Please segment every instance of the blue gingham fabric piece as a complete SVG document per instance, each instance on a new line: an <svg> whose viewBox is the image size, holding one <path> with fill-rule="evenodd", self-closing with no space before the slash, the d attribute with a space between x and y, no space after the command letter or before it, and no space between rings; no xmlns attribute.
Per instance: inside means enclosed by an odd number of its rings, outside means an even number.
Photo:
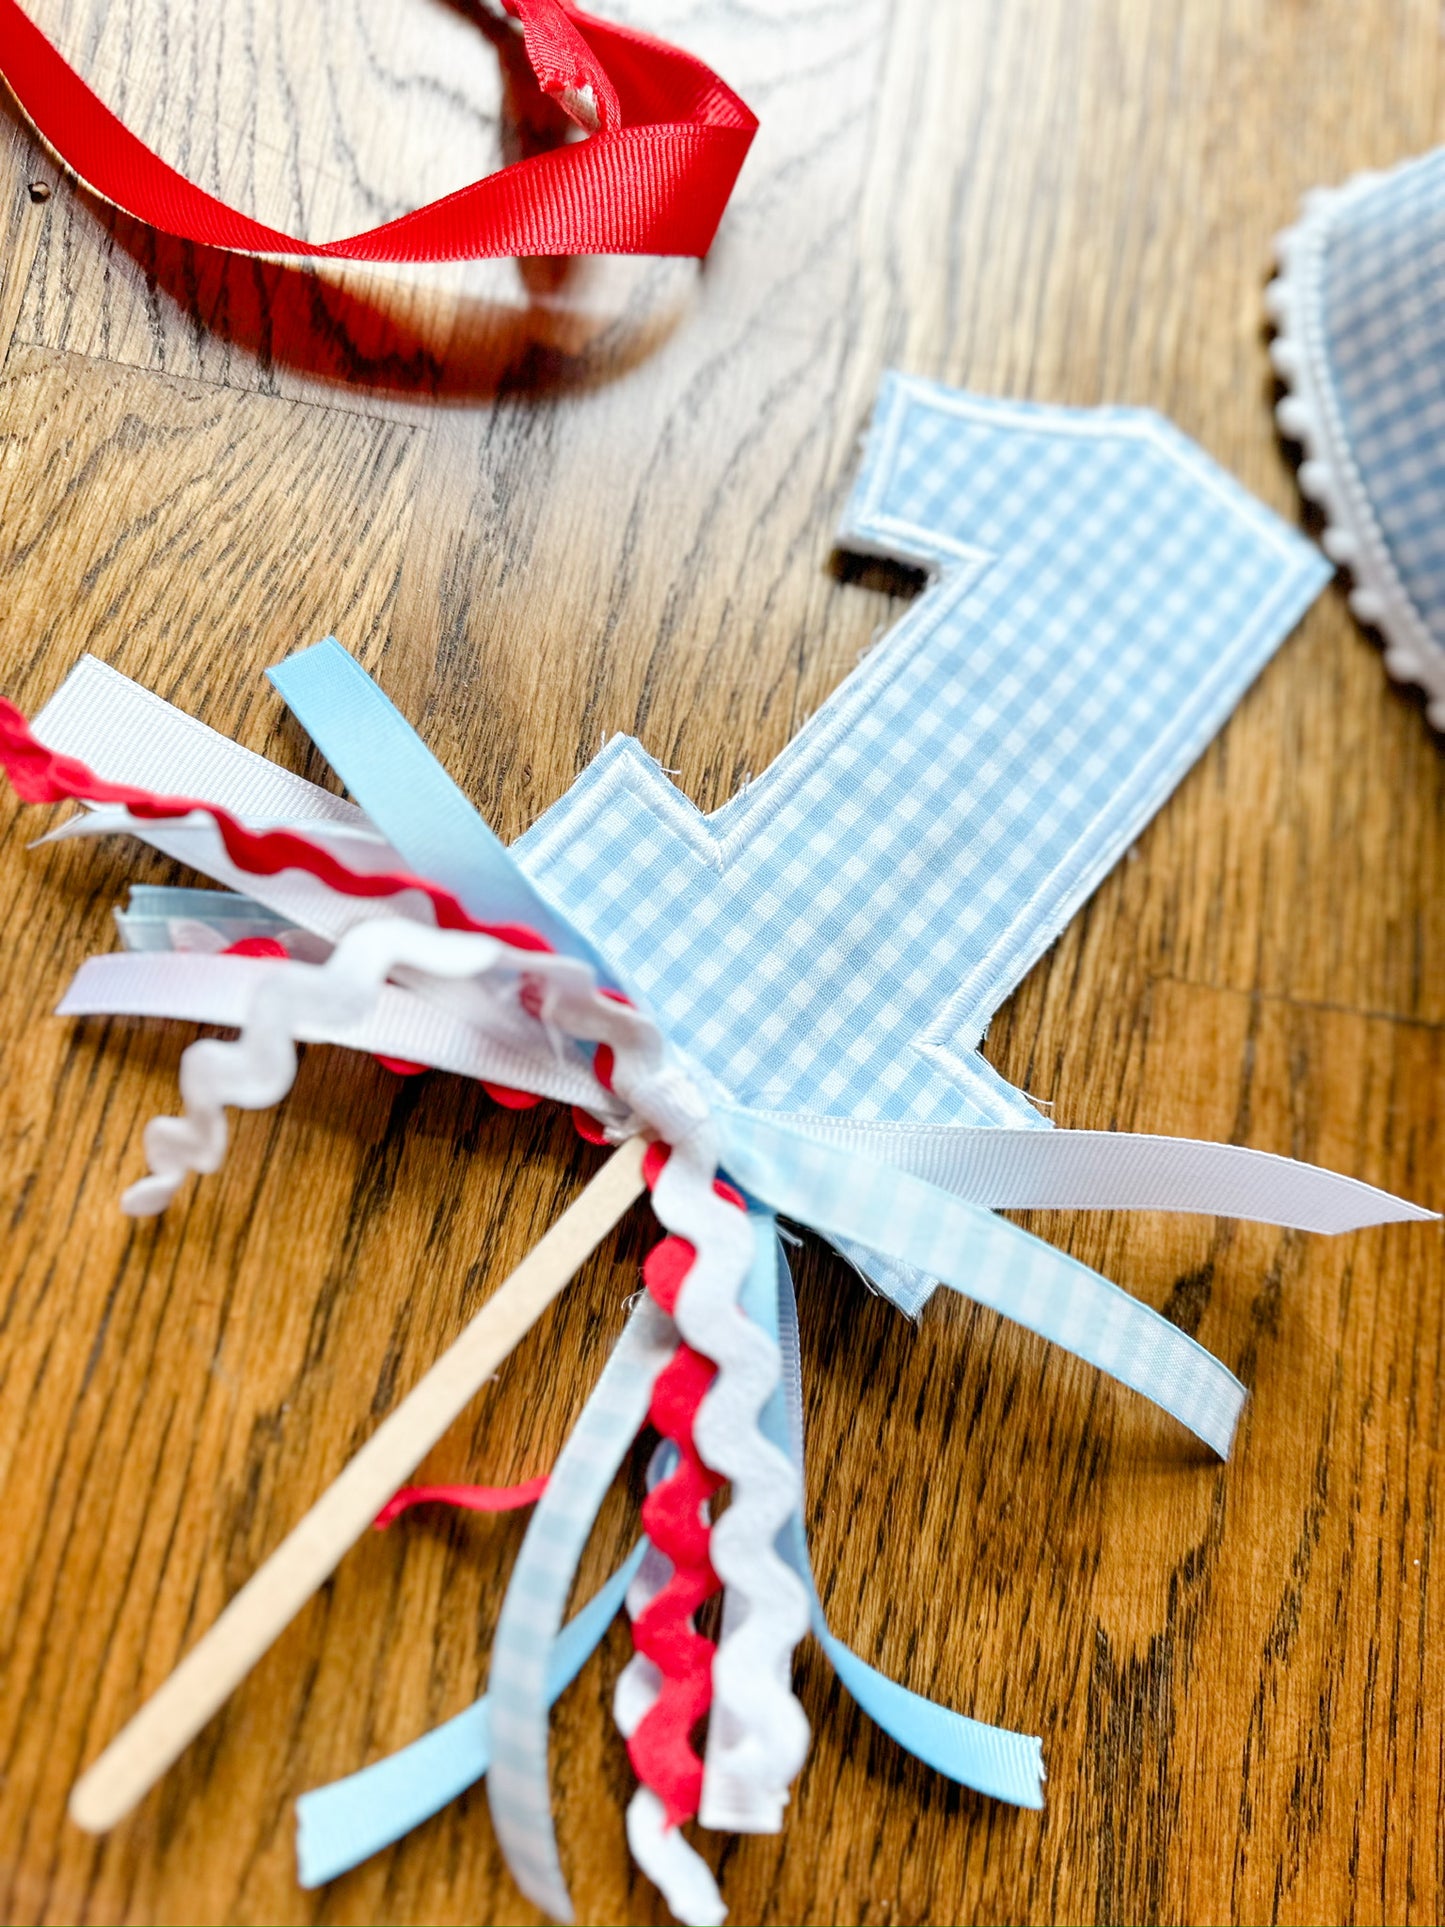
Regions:
<svg viewBox="0 0 1445 1927"><path fill-rule="evenodd" d="M1278 410L1285 432L1306 446L1300 486L1321 505L1329 524L1324 546L1355 577L1355 612L1384 632L1391 671L1426 688L1433 722L1445 727L1445 149L1382 174L1362 175L1339 190L1318 190L1309 197L1300 226L1279 237L1280 280L1270 289L1269 310L1281 332L1273 351L1277 369L1294 391Z"/></svg>
<svg viewBox="0 0 1445 1927"><path fill-rule="evenodd" d="M1445 153L1435 153L1344 202L1331 223L1324 264L1324 329L1350 449L1405 583L1434 634L1445 639Z"/></svg>
<svg viewBox="0 0 1445 1927"><path fill-rule="evenodd" d="M886 378L841 542L905 558L932 570L935 583L759 779L709 817L696 811L633 738L613 738L565 796L513 847L527 873L640 993L665 1030L736 1099L763 1109L936 1123L1030 1122L1038 1116L976 1053L989 1018L1170 793L1322 585L1328 572L1316 553L1163 419L1136 409L1074 410L992 401L896 374Z"/></svg>

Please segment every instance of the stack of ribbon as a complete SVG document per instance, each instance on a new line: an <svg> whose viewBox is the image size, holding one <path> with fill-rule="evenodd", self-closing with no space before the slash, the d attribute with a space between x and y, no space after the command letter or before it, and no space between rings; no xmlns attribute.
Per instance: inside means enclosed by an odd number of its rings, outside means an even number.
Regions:
<svg viewBox="0 0 1445 1927"><path fill-rule="evenodd" d="M502 1092L570 1102L588 1136L623 1145L622 1205L645 1183L664 1237L645 1263L646 1289L539 1498L497 1624L488 1699L393 1758L301 1801L302 1878L322 1881L398 1836L484 1773L499 1841L522 1890L559 1920L572 1914L553 1829L547 1760L547 1712L626 1598L637 1650L618 1682L615 1713L640 1783L626 1815L632 1853L685 1922L719 1922L725 1911L710 1870L679 1824L776 1831L810 1733L791 1686L791 1654L811 1623L846 1688L897 1741L955 1781L1027 1806L1041 1804L1040 1742L967 1719L890 1682L830 1634L812 1581L802 1517L802 1436L796 1312L778 1235L779 1214L990 1304L1152 1399L1223 1456L1245 1393L1233 1375L1182 1331L1093 1272L993 1214L997 1206L1094 1206L1220 1212L1326 1232L1429 1215L1348 1178L1233 1146L1017 1126L867 1129L803 1113L784 1118L736 1101L629 996L615 969L489 832L474 833L466 890L443 887L410 868L407 807L371 816L234 746L94 662L83 663L31 729L10 705L0 706L0 760L22 798L89 806L60 835L123 831L211 876L225 891L135 891L123 924L134 950L85 965L61 1009L152 1011L240 1027L236 1040L192 1043L180 1072L184 1114L147 1127L148 1172L125 1196L132 1213L160 1211L189 1173L216 1170L227 1147L226 1106L270 1106L291 1087L298 1041L328 1041L476 1076ZM420 742L351 659L331 643L292 659L276 678L320 737L354 744L339 773L362 784L378 728L427 766ZM201 1724L237 1676L207 1642L244 1619L265 1567L188 1659L187 1714L146 1770L122 1737L77 1789L76 1818L102 1826L130 1805ZM565 1628L562 1615L592 1520L630 1445L650 1422L659 1434L637 1552ZM481 1377L473 1370L411 1456L387 1462L394 1490ZM693 1628L695 1609L721 1585L724 1615L716 1649ZM160 764L206 795L198 802L134 780ZM364 1492L330 1565L378 1507ZM713 1524L708 1502L724 1482L732 1502ZM293 1579L280 1624L307 1596ZM107 762L117 778L94 776L80 755ZM692 1735L709 1714L703 1758Z"/></svg>

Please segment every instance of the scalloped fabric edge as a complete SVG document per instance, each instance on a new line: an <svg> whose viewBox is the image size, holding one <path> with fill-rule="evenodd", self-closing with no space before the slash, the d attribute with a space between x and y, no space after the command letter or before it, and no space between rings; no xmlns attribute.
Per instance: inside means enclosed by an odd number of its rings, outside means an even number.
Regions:
<svg viewBox="0 0 1445 1927"><path fill-rule="evenodd" d="M1304 450L1297 477L1301 493L1320 510L1327 524L1320 542L1328 557L1353 578L1348 603L1356 618L1382 635L1385 667L1393 679L1419 687L1426 696L1428 721L1445 732L1445 648L1430 632L1399 573L1350 446L1326 348L1322 303L1322 255L1333 223L1342 208L1373 190L1395 170L1360 172L1339 188L1315 188L1302 198L1300 220L1275 237L1276 274L1265 291L1265 311L1276 332L1270 346L1271 363L1287 390L1274 409L1281 434Z"/></svg>

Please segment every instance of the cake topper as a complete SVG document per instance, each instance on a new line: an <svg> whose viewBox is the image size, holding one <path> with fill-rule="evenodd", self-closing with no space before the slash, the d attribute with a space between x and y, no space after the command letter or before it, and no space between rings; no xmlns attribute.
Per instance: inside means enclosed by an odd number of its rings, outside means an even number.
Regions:
<svg viewBox="0 0 1445 1927"><path fill-rule="evenodd" d="M644 1264L645 1291L540 1495L505 1596L485 1701L393 1758L301 1801L302 1877L323 1880L387 1843L485 1773L498 1840L524 1892L561 1920L571 1907L551 1820L546 1713L626 1599L637 1651L619 1680L615 1712L639 1781L626 1818L632 1851L684 1921L718 1922L725 1911L711 1872L679 1824L775 1831L809 1741L789 1662L810 1622L850 1693L901 1743L960 1782L1026 1805L1042 1800L1040 1743L932 1704L869 1667L826 1627L806 1554L795 1306L777 1235L780 1214L838 1243L905 1310L942 1282L1015 1319L1151 1398L1220 1455L1227 1454L1245 1391L1227 1367L1149 1307L994 1213L1015 1205L1206 1211L1329 1232L1430 1215L1347 1177L1232 1145L1052 1128L977 1055L988 1018L1169 793L1322 584L1321 559L1157 415L997 403L895 375L884 384L844 539L924 564L934 584L761 778L708 819L693 811L631 739L617 739L509 852L377 687L334 640L292 656L272 678L353 794L347 802L242 749L93 660L82 661L34 723L0 709L0 760L23 797L89 806L57 835L130 834L212 878L222 891L135 890L121 930L130 950L85 964L60 1010L166 1015L239 1029L189 1046L181 1066L182 1116L153 1121L127 1209L149 1215L226 1152L226 1107L271 1105L291 1086L298 1042L329 1042L478 1077L506 1103L555 1098L614 1155L79 1782L71 1811L84 1827L109 1827L144 1794L411 1475L429 1448L643 1188L666 1235ZM562 1620L584 1542L615 1470L649 1421L658 1434L638 1551L568 1626ZM694 1612L720 1586L725 1598L717 1648L694 1629ZM732 1501L714 1522L709 1501L725 1481Z"/></svg>

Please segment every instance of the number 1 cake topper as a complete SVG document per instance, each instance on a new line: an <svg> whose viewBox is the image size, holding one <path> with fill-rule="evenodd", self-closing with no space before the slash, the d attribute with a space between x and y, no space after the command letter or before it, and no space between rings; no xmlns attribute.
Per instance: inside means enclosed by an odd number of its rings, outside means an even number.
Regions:
<svg viewBox="0 0 1445 1927"><path fill-rule="evenodd" d="M1039 1743L933 1705L870 1668L827 1628L806 1557L795 1312L775 1228L780 1213L841 1245L906 1309L941 1282L1001 1311L1146 1395L1225 1455L1245 1393L1232 1372L1150 1308L994 1214L999 1206L1071 1206L1220 1212L1327 1232L1430 1215L1353 1180L1240 1147L1050 1128L976 1053L986 1021L1176 784L1323 583L1320 558L1161 418L1136 410L1076 411L993 402L896 375L885 381L844 540L925 564L934 584L760 779L708 819L691 808L632 739L618 738L509 852L376 686L334 641L300 653L272 673L279 689L354 795L348 803L238 747L99 664L82 662L34 724L0 710L0 757L23 796L90 804L60 835L126 831L211 877L226 891L136 891L122 925L130 951L86 963L61 1011L157 1013L239 1028L238 1040L194 1043L182 1061L183 1117L154 1121L128 1208L147 1214L225 1154L225 1107L273 1104L290 1087L297 1041L335 1042L573 1104L585 1133L623 1148L322 1498L76 1788L75 1817L99 1829L133 1806L334 1566L539 1311L644 1184L666 1236L643 1267L647 1288L540 1497L505 1598L485 1701L396 1757L302 1801L302 1877L323 1880L385 1844L484 1774L500 1845L526 1894L563 1920L571 1910L550 1816L546 1712L626 1599L638 1651L619 1681L615 1714L640 1782L626 1817L632 1852L685 1921L723 1918L711 1872L677 1825L776 1830L809 1736L790 1684L790 1653L810 1622L848 1690L901 1743L961 1783L1032 1806L1042 1799ZM587 1531L626 1449L648 1421L661 1436L639 1551L565 1629L562 1617ZM725 1608L715 1650L691 1615L720 1584ZM732 1501L714 1524L705 1509L723 1481ZM690 1736L710 1708L705 1758Z"/></svg>

